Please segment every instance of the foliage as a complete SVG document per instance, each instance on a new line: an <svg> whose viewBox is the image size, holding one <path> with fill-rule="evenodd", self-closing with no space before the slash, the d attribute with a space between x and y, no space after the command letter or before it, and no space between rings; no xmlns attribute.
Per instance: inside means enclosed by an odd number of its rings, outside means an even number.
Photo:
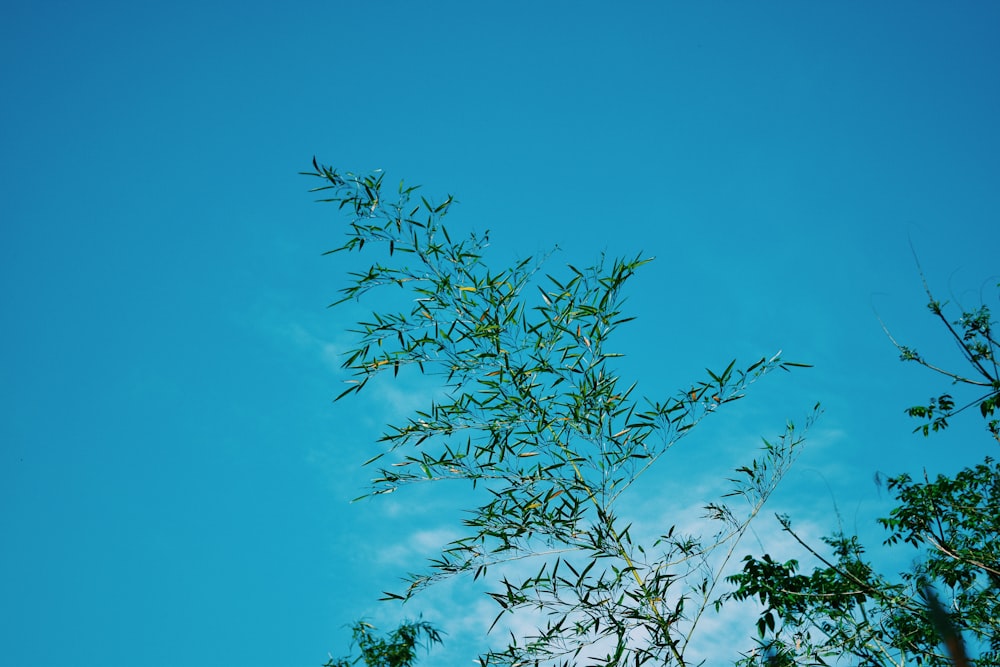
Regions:
<svg viewBox="0 0 1000 667"><path fill-rule="evenodd" d="M807 551L823 563L809 575L798 574L798 561L776 562L768 556L745 558L743 571L729 578L737 587L733 599L757 598L765 606L756 624L762 647L794 658L795 664L824 665L841 659L874 665L905 665L912 658L925 665L1000 665L1000 488L1000 465L987 456L983 463L966 468L953 477L939 475L932 480L925 471L922 482L905 473L889 479L887 485L898 504L880 523L887 533L884 546L908 545L918 549L918 558L910 569L891 578L875 572L857 538L838 534L824 540L831 554L824 556L797 537L787 517L780 517L783 526ZM946 427L949 419L968 407L978 406L990 434L997 436L995 413L1000 385L991 317L986 305L963 313L954 321L948 321L941 303L928 292L929 308L958 344L972 371L971 378L940 368L912 349L896 343L903 361L914 361L951 379L954 384L988 390L958 410L949 392L906 412L927 422L916 430L926 435ZM978 662L967 659L962 638L982 650ZM746 665L764 664L763 649L743 660ZM934 588L945 592L946 604L939 602Z"/></svg>
<svg viewBox="0 0 1000 667"><path fill-rule="evenodd" d="M1000 420L994 416L1000 406L1000 372L997 365L1000 346L995 336L991 312L985 304L969 309L962 309L959 317L952 322L945 313L946 304L935 299L924 279L924 288L928 298L927 308L943 325L951 338L955 341L971 372L964 374L943 368L929 361L915 349L898 343L885 328L887 334L900 353L901 360L915 362L951 380L952 384L977 389L977 396L957 408L950 391L930 399L928 405L917 405L907 409L907 413L926 422L916 429L925 435L947 427L949 419L971 407L978 407L989 431L1000 443Z"/></svg>
<svg viewBox="0 0 1000 667"><path fill-rule="evenodd" d="M409 667L415 663L419 647L429 649L433 644L442 642L440 631L427 621L404 621L385 638L374 635L376 627L364 621L357 621L352 628L353 642L360 652L359 656L352 658L331 659L322 667L351 667L361 661L368 667Z"/></svg>
<svg viewBox="0 0 1000 667"><path fill-rule="evenodd" d="M367 463L380 465L369 495L392 493L403 485L463 479L475 493L477 506L469 509L463 536L448 544L425 572L410 575L405 591L386 593L388 599L408 599L435 581L464 574L485 581L500 610L492 624L517 611L542 612L547 620L533 635L511 635L507 647L481 656L482 665L546 662L570 664L584 658L605 665L689 665L686 651L699 621L716 600L722 572L748 527L794 459L803 436L793 425L733 473L729 493L705 506L709 535L689 535L672 526L648 542L632 535L624 493L700 421L738 399L757 379L774 370L802 366L773 355L740 369L734 362L664 399L634 399L636 385L621 382L611 366L620 355L610 347L611 335L631 318L622 311L624 285L648 259L601 259L585 269L569 265L561 275L543 274L544 256L495 269L485 262L489 232L454 240L442 222L454 203L452 196L434 204L401 183L393 196L380 171L366 176L339 173L314 161L311 176L322 180L316 190L350 216L346 243L329 252L380 251L381 258L353 276L338 303L391 287L411 301L402 312L376 311L354 331L358 341L343 365L354 374L350 385L338 398L361 392L375 376L410 368L440 380L442 393L404 423L390 426L381 440L386 449Z"/></svg>

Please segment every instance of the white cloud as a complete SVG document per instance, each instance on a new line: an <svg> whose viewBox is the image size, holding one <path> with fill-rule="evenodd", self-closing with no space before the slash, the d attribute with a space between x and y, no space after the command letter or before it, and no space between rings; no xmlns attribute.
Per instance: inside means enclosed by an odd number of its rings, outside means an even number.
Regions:
<svg viewBox="0 0 1000 667"><path fill-rule="evenodd" d="M374 557L380 564L404 566L411 570L418 569L413 566L418 563L422 564L429 558L437 555L445 545L462 536L456 529L442 527L418 530L396 541L390 547L376 547Z"/></svg>

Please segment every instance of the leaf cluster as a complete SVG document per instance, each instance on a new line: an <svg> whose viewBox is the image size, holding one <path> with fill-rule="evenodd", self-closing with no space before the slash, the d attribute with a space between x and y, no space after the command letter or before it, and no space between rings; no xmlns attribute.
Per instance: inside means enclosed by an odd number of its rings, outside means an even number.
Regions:
<svg viewBox="0 0 1000 667"><path fill-rule="evenodd" d="M877 520L887 533L883 547L909 546L915 548L913 565L892 578L875 571L857 537L837 533L825 540L827 554L810 547L793 531L789 517L779 517L782 527L811 555L822 563L809 574L800 574L798 561L775 562L769 555L745 557L742 571L728 578L737 588L729 595L733 600L757 599L764 608L756 623L760 647L745 657L743 665L764 665L773 656L796 661L788 664L823 665L844 661L876 665L903 665L913 658L922 665L1000 665L1000 478L1000 466L989 456L982 463L968 467L953 476L924 474L922 482L905 473L888 479L887 486L897 503L888 516ZM943 324L951 339L958 343L971 372L966 375L936 367L913 349L897 344L903 361L915 361L961 385L987 388L987 392L958 410L949 392L906 412L927 421L919 430L926 434L946 427L950 418L977 403L991 435L998 436L994 415L999 385L990 311L983 305L951 321L928 290L929 310ZM978 660L970 660L966 654L965 642L981 650ZM944 592L944 602L939 601L936 590Z"/></svg>
<svg viewBox="0 0 1000 667"><path fill-rule="evenodd" d="M547 274L543 269L547 254L495 270L485 261L489 232L454 239L443 222L455 199L432 203L402 183L389 195L381 172L367 176L343 175L314 161L311 177L320 179L324 200L350 213L346 242L329 252L378 252L368 269L353 273L336 304L389 288L410 298L410 306L398 312L376 311L353 330L357 342L343 362L353 379L338 399L361 392L372 378L410 368L440 380L443 393L402 423L389 425L380 441L384 449L367 462L378 467L368 496L391 493L404 486L455 479L468 483L477 500L464 521L465 534L446 546L426 571L409 575L403 592L386 592L386 598L406 600L437 580L463 575L487 581L499 611L494 623L520 610L543 611L549 620L532 636L511 636L507 648L482 655L481 664L573 663L585 657L603 665L688 664L683 653L703 613L715 604L721 569L797 453L803 435L791 424L775 442L765 442L758 456L735 470L729 493L704 507L712 529L707 535L686 535L669 526L651 542L633 541L631 525L620 517L623 494L704 418L740 398L754 382L773 370L803 366L774 355L741 368L734 362L655 400L636 396L636 384L622 382L612 365L621 356L610 344L616 329L633 319L623 310L625 286L649 258L599 259L592 265ZM597 645L607 653L587 656L581 652Z"/></svg>
<svg viewBox="0 0 1000 667"><path fill-rule="evenodd" d="M951 418L972 407L977 407L994 439L1000 442L1000 420L996 415L1000 402L1000 369L998 365L998 340L995 333L996 327L989 307L984 304L971 308L962 308L957 316L949 316L946 312L947 303L936 299L923 279L924 287L928 299L927 308L943 326L961 354L967 370L963 372L945 368L928 359L915 349L897 342L883 325L887 335L899 351L901 361L917 363L934 372L949 379L952 385L973 390L973 397L957 406L951 390L930 398L927 404L917 404L906 409L907 415L924 421L914 430L926 436L947 427Z"/></svg>
<svg viewBox="0 0 1000 667"><path fill-rule="evenodd" d="M412 667L418 656L418 649L423 648L429 650L433 645L442 643L441 632L431 624L425 621L405 621L385 636L378 636L375 626L365 621L357 621L352 628L352 641L361 654L356 656L337 659L331 657L322 667L352 667L361 661L367 667Z"/></svg>

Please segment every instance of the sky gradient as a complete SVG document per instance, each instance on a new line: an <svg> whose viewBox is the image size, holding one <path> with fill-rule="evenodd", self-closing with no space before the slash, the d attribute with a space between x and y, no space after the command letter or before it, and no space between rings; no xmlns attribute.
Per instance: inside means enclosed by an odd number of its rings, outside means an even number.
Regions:
<svg viewBox="0 0 1000 667"><path fill-rule="evenodd" d="M425 664L469 664L493 615L484 600L458 584L400 611L375 600L453 534L462 492L425 489L381 502L348 504L363 491L382 425L422 406L431 387L413 379L332 405L345 377L338 367L358 305L327 311L354 260L320 255L343 241L343 218L308 193L311 158L361 174L376 168L459 202L448 218L451 232L490 229L496 265L559 246L548 265L586 264L600 254L656 257L634 279L626 307L639 318L623 331L621 374L650 396L667 395L736 358L748 363L777 351L815 368L765 380L740 407L695 435L676 468L698 470L706 458L727 461L821 401L826 411L777 505L796 508L811 535L833 528L834 507L863 533L886 504L872 480L874 472L954 471L994 450L978 424L960 425L928 442L912 435L902 409L943 390L944 383L900 363L878 320L921 350L956 356L926 311L914 252L938 298L968 305L995 298L1000 252L1000 76L1000 6L990 3L428 3L132 3L10 2L0 10L0 356L0 663L10 666L315 666L348 650L348 624L363 615L384 626L420 613L448 631L445 649ZM639 518L654 527L664 507L697 505L688 495L652 492L634 505ZM707 471L685 493L719 476Z"/></svg>

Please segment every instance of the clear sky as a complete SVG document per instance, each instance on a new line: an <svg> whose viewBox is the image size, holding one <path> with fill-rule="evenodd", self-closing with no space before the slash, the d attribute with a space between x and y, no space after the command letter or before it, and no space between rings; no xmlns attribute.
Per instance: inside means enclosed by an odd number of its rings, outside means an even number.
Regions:
<svg viewBox="0 0 1000 667"><path fill-rule="evenodd" d="M901 410L944 388L920 370L901 365L875 313L902 339L953 355L926 312L910 242L940 298L975 303L1000 270L1000 76L1000 5L991 2L403 3L174 1L169 3L35 1L0 7L0 637L0 665L313 667L348 650L347 624L363 615L385 626L420 613L448 630L447 649L426 664L471 664L484 602L459 585L400 611L375 600L454 531L456 497L425 490L392 501L348 504L364 487L381 424L421 405L423 386L402 384L334 405L351 310L325 310L344 280L343 259L319 255L342 242L342 218L307 194L310 158L360 173L375 168L461 202L449 216L452 231L490 229L497 262L561 246L550 262L585 264L600 253L656 256L634 279L628 307L639 318L623 333L621 373L653 397L669 394L736 357L748 363L777 351L816 368L769 379L729 416L721 416L680 458L720 447L752 448L820 400L827 409L780 502L797 510L816 535L834 526L834 505L863 532L885 504L871 480L875 471L954 470L994 450L977 424L928 441L915 437Z"/></svg>

